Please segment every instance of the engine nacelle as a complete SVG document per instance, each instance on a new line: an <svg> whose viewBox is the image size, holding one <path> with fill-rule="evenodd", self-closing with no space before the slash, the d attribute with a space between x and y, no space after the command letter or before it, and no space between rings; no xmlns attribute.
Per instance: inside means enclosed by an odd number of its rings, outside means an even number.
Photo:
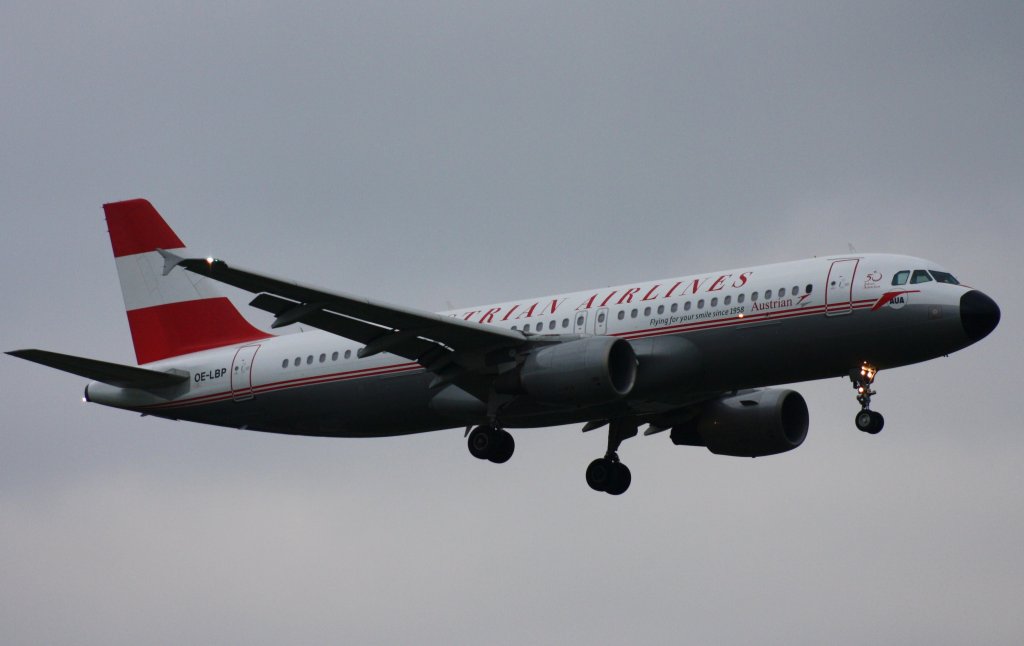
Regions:
<svg viewBox="0 0 1024 646"><path fill-rule="evenodd" d="M528 355L519 373L519 382L523 390L538 401L553 403L571 403L580 406L593 405L625 397L632 391L637 377L637 359L630 344L622 339L604 336L599 336L561 343L541 348Z"/></svg>
<svg viewBox="0 0 1024 646"><path fill-rule="evenodd" d="M712 453L742 457L756 457L777 454L794 449L801 445L806 437L809 424L808 409L802 396L794 391L783 388L751 391L721 398L707 405L699 418L692 424L673 428L672 439L675 444L705 445Z"/></svg>
<svg viewBox="0 0 1024 646"><path fill-rule="evenodd" d="M631 395L635 397L650 397L656 399L661 395L691 391L697 389L704 372L703 359L697 347L690 341L677 336L667 335L629 341L639 363L636 384Z"/></svg>

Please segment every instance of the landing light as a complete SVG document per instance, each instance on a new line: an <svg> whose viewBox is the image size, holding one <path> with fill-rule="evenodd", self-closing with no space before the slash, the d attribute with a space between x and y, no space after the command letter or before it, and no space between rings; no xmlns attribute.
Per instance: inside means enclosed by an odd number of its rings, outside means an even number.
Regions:
<svg viewBox="0 0 1024 646"><path fill-rule="evenodd" d="M207 257L206 260L207 264L212 266L212 265L214 262L214 258L212 257Z"/></svg>
<svg viewBox="0 0 1024 646"><path fill-rule="evenodd" d="M741 314L738 314L738 318L740 318L740 319L744 318L744 314L743 313L739 313Z"/></svg>

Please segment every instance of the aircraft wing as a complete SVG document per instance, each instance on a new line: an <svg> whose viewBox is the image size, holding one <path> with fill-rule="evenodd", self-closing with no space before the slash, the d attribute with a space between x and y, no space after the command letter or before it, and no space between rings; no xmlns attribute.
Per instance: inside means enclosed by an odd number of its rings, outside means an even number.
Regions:
<svg viewBox="0 0 1024 646"><path fill-rule="evenodd" d="M358 356L365 357L382 352L388 352L417 362L436 374L433 386L454 382L463 387L472 386L465 378L469 373L479 376L503 361L509 361L508 351L528 342L521 332L475 323L339 292L332 292L236 267L215 259L186 259L164 250L158 250L165 259L165 274L178 265L187 270L256 294L250 305L275 315L274 328L296 323L302 323L365 344ZM479 388L466 388L472 392Z"/></svg>

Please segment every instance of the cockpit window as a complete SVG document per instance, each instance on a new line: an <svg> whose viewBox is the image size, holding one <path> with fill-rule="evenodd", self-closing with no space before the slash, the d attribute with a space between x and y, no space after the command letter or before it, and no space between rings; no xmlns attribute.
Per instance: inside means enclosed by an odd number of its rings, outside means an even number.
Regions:
<svg viewBox="0 0 1024 646"><path fill-rule="evenodd" d="M910 275L910 270L905 270L895 273L892 280L892 285L902 285L906 284Z"/></svg>
<svg viewBox="0 0 1024 646"><path fill-rule="evenodd" d="M932 277L924 270L914 270L911 279L911 284L916 284L928 282L932 282Z"/></svg>
<svg viewBox="0 0 1024 646"><path fill-rule="evenodd" d="M959 281L950 273L936 270L930 270L930 273L937 282L956 285L959 285Z"/></svg>

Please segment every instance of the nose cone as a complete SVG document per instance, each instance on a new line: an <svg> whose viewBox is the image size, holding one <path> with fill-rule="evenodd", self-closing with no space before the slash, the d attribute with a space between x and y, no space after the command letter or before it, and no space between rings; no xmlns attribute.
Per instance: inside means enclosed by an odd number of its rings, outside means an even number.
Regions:
<svg viewBox="0 0 1024 646"><path fill-rule="evenodd" d="M993 331L1000 321L1000 310L995 301L980 291L972 290L962 296L960 302L960 315L962 324L966 334L972 343L980 340Z"/></svg>

